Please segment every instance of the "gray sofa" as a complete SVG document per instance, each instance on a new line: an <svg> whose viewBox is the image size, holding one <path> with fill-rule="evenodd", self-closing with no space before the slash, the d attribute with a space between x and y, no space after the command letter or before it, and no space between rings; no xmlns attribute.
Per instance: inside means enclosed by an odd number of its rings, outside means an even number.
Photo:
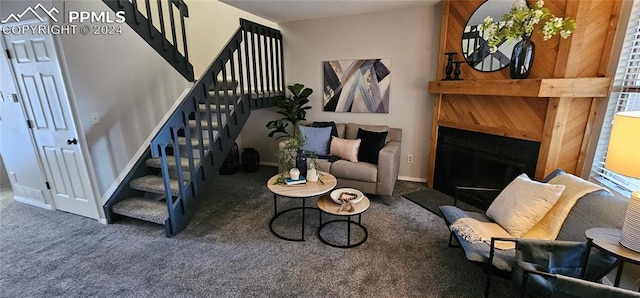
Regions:
<svg viewBox="0 0 640 298"><path fill-rule="evenodd" d="M364 193L388 196L392 195L399 171L402 134L402 129L376 125L365 125L353 123L336 123L338 137L349 139L356 139L359 128L375 132L388 131L387 142L383 148L379 151L379 160L377 165L365 162L352 162L345 160L339 160L333 161L326 159L318 159L316 160L321 171L330 173L337 178L338 183L337 187L352 187L360 190Z"/></svg>
<svg viewBox="0 0 640 298"><path fill-rule="evenodd" d="M607 191L601 190L584 195L578 200L571 210L560 231L557 240L586 242L585 234L586 230L593 227L614 228L622 228L627 202L614 196ZM456 238L464 251L466 258L471 261L487 264L491 264L498 269L511 272L515 266L515 249L505 250L493 249L493 257L489 243L472 243L464 240L462 236L456 232L451 233ZM600 280L612 267L615 260L596 249L592 249L590 254L585 276L586 280ZM470 217L482 221L491 221L484 213L464 211L455 206L440 206L445 222L449 226L459 218ZM548 181L556 175L565 173L560 170L554 172L542 182ZM490 279L490 266L488 266Z"/></svg>

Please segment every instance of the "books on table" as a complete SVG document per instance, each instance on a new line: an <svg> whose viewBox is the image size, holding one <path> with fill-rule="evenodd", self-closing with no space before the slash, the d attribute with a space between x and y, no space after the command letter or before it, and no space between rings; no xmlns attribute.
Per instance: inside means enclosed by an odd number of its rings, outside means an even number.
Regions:
<svg viewBox="0 0 640 298"><path fill-rule="evenodd" d="M285 185L288 186L305 186L306 184L306 180L304 176L300 176L299 179L295 180L294 180L289 177L285 178Z"/></svg>

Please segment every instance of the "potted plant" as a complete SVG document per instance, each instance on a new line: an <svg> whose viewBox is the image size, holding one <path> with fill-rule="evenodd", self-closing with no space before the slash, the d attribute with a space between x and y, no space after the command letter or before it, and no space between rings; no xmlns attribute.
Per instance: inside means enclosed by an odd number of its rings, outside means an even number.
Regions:
<svg viewBox="0 0 640 298"><path fill-rule="evenodd" d="M558 34L562 37L566 39L572 34L576 27L575 21L569 18L564 18L558 17L550 13L548 9L544 7L544 0L537 1L534 6L529 6L525 0L514 0L509 13L503 15L501 22L494 22L493 18L489 16L485 18L481 28L484 32L491 53L496 52L497 48L505 39L512 40L520 40L514 47L510 65L510 74L512 79L524 79L529 75L535 51L535 44L531 41L531 37L538 24L543 23L542 27L537 28L543 35L543 40L546 41Z"/></svg>
<svg viewBox="0 0 640 298"><path fill-rule="evenodd" d="M306 119L306 111L310 109L308 97L314 92L311 88L306 88L302 83L297 83L286 88L291 92L291 96L278 99L275 105L280 108L277 112L283 116L282 118L270 121L265 125L270 131L268 137L276 137L276 139L284 139L280 144L280 149L278 153L278 167L283 181L285 175L291 168L295 167L295 163L298 156L302 156L300 150L306 140L297 131L297 124L301 121ZM306 167L300 171L305 173Z"/></svg>
<svg viewBox="0 0 640 298"><path fill-rule="evenodd" d="M291 96L278 99L275 105L281 109L277 112L285 117L270 121L265 126L272 131L267 135L272 138L278 134L281 134L275 138L277 139L284 138L291 138L295 136L297 131L296 127L299 121L306 120L306 110L311 109L311 106L306 105L309 101L308 97L314 92L311 88L306 88L303 84L297 83L287 87L292 94ZM291 123L292 128L292 132L286 131Z"/></svg>

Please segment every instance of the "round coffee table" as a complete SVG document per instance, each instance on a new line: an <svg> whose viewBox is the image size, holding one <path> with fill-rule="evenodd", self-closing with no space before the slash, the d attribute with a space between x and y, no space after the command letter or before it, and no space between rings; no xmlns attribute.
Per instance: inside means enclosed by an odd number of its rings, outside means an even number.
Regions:
<svg viewBox="0 0 640 298"><path fill-rule="evenodd" d="M272 233L280 239L291 241L304 241L305 223L305 209L318 209L314 207L307 207L305 203L305 199L319 196L327 193L334 189L337 184L336 178L332 175L326 172L319 172L321 176L320 177L323 183L317 182L309 182L307 181L305 186L288 186L275 183L281 174L278 174L270 178L267 182L267 187L274 195L274 215L271 220L269 226ZM302 210L301 231L301 238L296 238L288 237L281 235L274 231L273 226L274 221L280 216L296 210ZM296 207L278 211L277 204L277 198L278 196L282 197L293 198L302 200L302 207Z"/></svg>
<svg viewBox="0 0 640 298"><path fill-rule="evenodd" d="M320 225L318 231L318 236L322 242L328 245L339 248L350 248L358 246L364 243L368 237L368 232L365 226L361 224L361 216L370 206L370 201L366 196L354 206L354 210L350 212L344 211L339 211L340 205L334 202L329 196L325 195L320 197L318 200L318 208L321 210L320 215ZM347 222L347 244L343 245L329 242L321 235L321 232L327 225L336 222ZM362 239L356 243L351 244L351 225L355 225L359 227L363 230L364 235ZM341 219L331 220L324 223L322 221L322 214L323 212L334 216L347 217L347 219ZM358 216L357 222L352 220L351 221L351 216Z"/></svg>

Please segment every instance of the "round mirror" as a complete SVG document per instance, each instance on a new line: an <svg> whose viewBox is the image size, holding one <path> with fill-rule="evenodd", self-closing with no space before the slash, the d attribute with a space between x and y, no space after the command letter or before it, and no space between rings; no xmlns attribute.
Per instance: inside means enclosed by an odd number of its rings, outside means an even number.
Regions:
<svg viewBox="0 0 640 298"><path fill-rule="evenodd" d="M510 2L502 0L487 0L477 8L467 22L462 37L462 53L467 63L476 70L486 72L497 71L509 65L514 45L520 40L508 40L504 39L497 47L497 52L491 53L487 44L487 40L485 32L479 28L487 16L491 16L494 21L500 21L503 15L510 11Z"/></svg>

